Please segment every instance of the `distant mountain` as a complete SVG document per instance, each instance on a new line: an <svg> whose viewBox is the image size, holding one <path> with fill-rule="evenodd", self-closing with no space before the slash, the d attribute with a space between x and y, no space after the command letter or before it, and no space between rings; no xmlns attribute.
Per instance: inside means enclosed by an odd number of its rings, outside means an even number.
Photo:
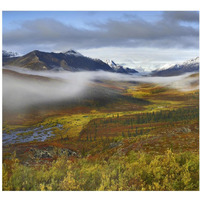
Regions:
<svg viewBox="0 0 200 200"><path fill-rule="evenodd" d="M162 67L159 69L152 71L152 75L155 76L174 76L183 74L189 72L198 72L199 70L199 57L196 57L196 58L189 60L180 64L176 64L166 65Z"/></svg>
<svg viewBox="0 0 200 200"><path fill-rule="evenodd" d="M2 53L2 59L3 63L7 62L8 60L12 60L16 58L18 55L18 53L14 52L9 52L5 50L3 50Z"/></svg>
<svg viewBox="0 0 200 200"><path fill-rule="evenodd" d="M2 53L3 58L7 58L10 57L8 58L13 57L17 57L18 55L18 53L14 52L9 52L5 50L3 50Z"/></svg>
<svg viewBox="0 0 200 200"><path fill-rule="evenodd" d="M8 59L3 62L4 67L5 66L14 66L31 69L34 70L60 70L77 71L84 71L82 70L91 71L101 70L113 72L113 70L109 65L98 59L94 59L86 57L77 52L73 50L70 50L66 52L60 53L55 53L51 52L51 53L35 50L23 56L18 57L14 59Z"/></svg>
<svg viewBox="0 0 200 200"><path fill-rule="evenodd" d="M106 62L115 72L120 73L130 74L134 73L138 73L139 72L135 70L130 68L125 68L122 66L117 64L112 60L107 60Z"/></svg>

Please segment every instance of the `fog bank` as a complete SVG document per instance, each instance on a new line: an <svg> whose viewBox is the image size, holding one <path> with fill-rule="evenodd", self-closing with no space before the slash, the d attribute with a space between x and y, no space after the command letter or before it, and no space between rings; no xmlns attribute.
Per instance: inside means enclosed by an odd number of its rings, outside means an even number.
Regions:
<svg viewBox="0 0 200 200"><path fill-rule="evenodd" d="M3 73L3 106L10 109L21 108L41 103L50 103L65 100L73 100L73 98L81 98L87 94L87 92L90 88L89 86L95 81L124 81L122 82L131 81L161 84L164 86L175 87L175 88L183 90L190 86L190 82L191 83L198 80L198 77L186 78L191 74L180 75L182 76L164 77L147 77L141 76L137 74L133 75L129 75L102 71L83 72L53 71L35 71L14 67L7 67L4 69L8 69L19 73L23 76L15 76L11 74L7 73ZM34 79L35 76L40 76L41 78ZM33 76L26 76L31 75Z"/></svg>

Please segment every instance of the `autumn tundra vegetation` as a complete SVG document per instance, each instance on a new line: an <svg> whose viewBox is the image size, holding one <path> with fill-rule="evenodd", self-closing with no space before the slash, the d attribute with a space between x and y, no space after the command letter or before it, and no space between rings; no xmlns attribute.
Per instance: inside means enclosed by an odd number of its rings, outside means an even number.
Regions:
<svg viewBox="0 0 200 200"><path fill-rule="evenodd" d="M104 80L90 83L90 91L96 91L95 95L88 95L82 98L77 98L72 101L63 101L44 104L32 105L25 109L21 108L15 111L4 108L3 113L3 190L43 190L64 191L68 190L79 191L144 191L148 190L160 191L199 190L199 89L182 90L154 83L126 81L112 81ZM24 75L23 79L27 79L29 75ZM11 74L8 76L17 76Z"/></svg>

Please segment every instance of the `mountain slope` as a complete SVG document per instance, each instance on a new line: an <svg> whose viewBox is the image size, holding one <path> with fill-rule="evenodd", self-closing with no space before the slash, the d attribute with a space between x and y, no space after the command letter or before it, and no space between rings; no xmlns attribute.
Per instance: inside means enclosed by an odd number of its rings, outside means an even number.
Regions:
<svg viewBox="0 0 200 200"><path fill-rule="evenodd" d="M35 50L23 56L13 59L15 60L11 59L6 60L3 64L5 66L14 66L26 68L34 70L53 70L62 69L70 71L79 71L83 70L92 71L100 70L109 71L113 71L111 67L102 61L98 59L92 59L84 56L73 50L68 51L64 53L53 53L43 52L36 50Z"/></svg>
<svg viewBox="0 0 200 200"><path fill-rule="evenodd" d="M183 74L187 72L198 72L199 70L199 57L194 58L196 59L192 59L182 63L183 64L179 64L169 65L169 67L164 66L159 69L152 72L152 75L155 76L174 76Z"/></svg>
<svg viewBox="0 0 200 200"><path fill-rule="evenodd" d="M133 69L128 68L124 68L123 66L117 64L112 60L107 60L106 62L115 72L120 73L130 74L134 73L138 73L139 72Z"/></svg>

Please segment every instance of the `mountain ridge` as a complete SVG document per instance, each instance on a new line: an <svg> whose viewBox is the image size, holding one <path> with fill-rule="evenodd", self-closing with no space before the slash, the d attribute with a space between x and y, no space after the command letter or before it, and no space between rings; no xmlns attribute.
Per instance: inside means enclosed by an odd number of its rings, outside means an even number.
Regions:
<svg viewBox="0 0 200 200"><path fill-rule="evenodd" d="M192 59L182 62L184 63L176 64L171 64L167 66L164 66L156 70L152 71L151 75L154 76L174 76L183 74L189 72L198 72L199 70L199 57L197 57Z"/></svg>
<svg viewBox="0 0 200 200"><path fill-rule="evenodd" d="M5 66L14 66L31 69L34 70L54 70L54 69L58 70L59 68L62 69L70 71L78 71L82 70L91 71L101 70L113 72L112 68L101 60L96 60L84 56L80 56L81 54L79 56L75 55L75 53L71 51L71 52L68 51L64 53L44 52L37 50L32 51L22 56L21 56L14 59L8 59L3 62L4 67Z"/></svg>
<svg viewBox="0 0 200 200"><path fill-rule="evenodd" d="M139 73L136 69L126 68L123 65L117 64L112 60L107 60L104 62L99 59L95 59L87 57L76 51L72 49L64 52L54 53L56 52L45 52L37 50L32 51L22 56L18 56L18 54L14 52L10 52L3 50L2 52L3 62L3 66L13 66L35 70L49 70L58 71L62 70L71 71L96 71L100 70L125 74L132 74ZM167 64L149 73L150 76L174 76L183 74L189 72L199 72L199 57L194 58L178 64Z"/></svg>
<svg viewBox="0 0 200 200"><path fill-rule="evenodd" d="M74 71L95 71L100 70L112 72L122 73L126 74L139 73L136 70L128 68L124 68L123 66L115 64L113 60L113 65L110 65L110 64L99 59L95 59L88 57L87 57L76 51L72 49L69 50L64 52L57 53L53 52L45 52L37 50L34 50L22 56L14 57L13 58L9 57L3 60L3 66L14 66L31 69L32 70L53 70L57 71L61 70ZM4 53L3 56L4 58Z"/></svg>
<svg viewBox="0 0 200 200"><path fill-rule="evenodd" d="M118 73L122 73L129 74L137 73L139 72L134 69L129 68L125 68L121 65L116 64L113 60L106 60L106 62L114 71Z"/></svg>

